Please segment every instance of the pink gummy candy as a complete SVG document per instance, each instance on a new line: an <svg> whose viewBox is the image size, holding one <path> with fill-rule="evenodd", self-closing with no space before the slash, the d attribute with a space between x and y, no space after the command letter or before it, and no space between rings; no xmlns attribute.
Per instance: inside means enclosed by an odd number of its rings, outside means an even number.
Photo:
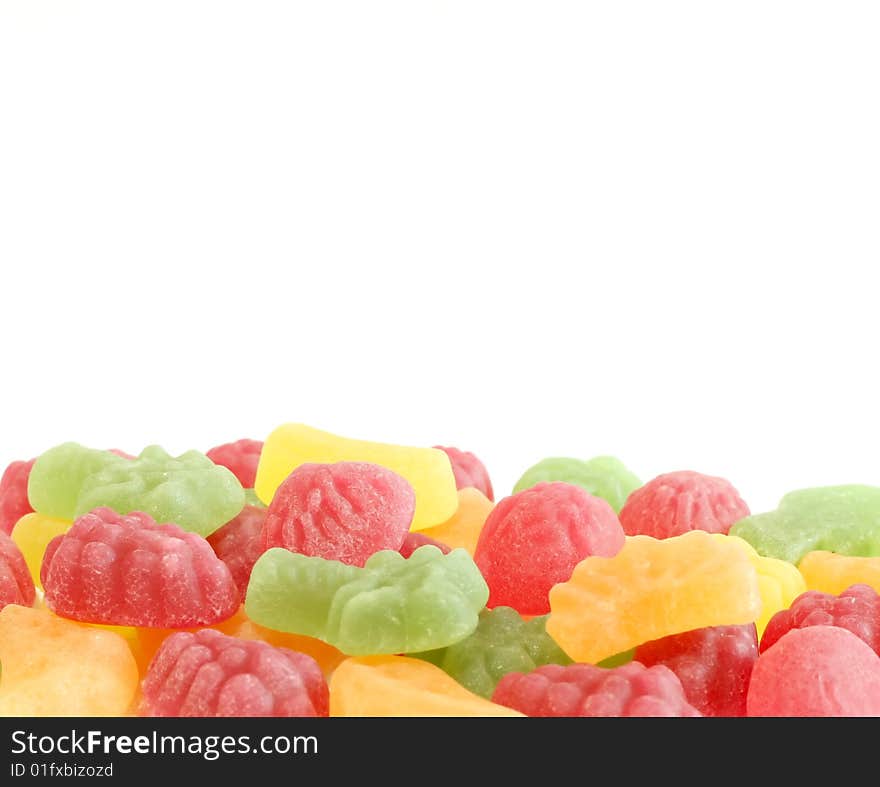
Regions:
<svg viewBox="0 0 880 787"><path fill-rule="evenodd" d="M283 547L295 552L360 566L375 552L386 549L399 550L409 529L414 514L415 498L413 489L405 479L385 467L369 463L341 462L333 464L303 464L296 468L279 486L268 509L263 531L263 548Z"/></svg>
<svg viewBox="0 0 880 787"><path fill-rule="evenodd" d="M747 698L748 716L880 716L880 658L861 638L841 627L820 625L791 630L760 655L753 670Z"/></svg>
<svg viewBox="0 0 880 787"><path fill-rule="evenodd" d="M427 536L420 532L408 532L401 546L398 550L403 557L409 558L415 550L422 546L431 545L438 547L444 554L448 554L451 550L449 546Z"/></svg>
<svg viewBox="0 0 880 787"><path fill-rule="evenodd" d="M205 455L214 463L225 467L233 473L244 488L254 488L256 472L263 446L263 442L250 439L241 439L236 441L217 446L209 450Z"/></svg>
<svg viewBox="0 0 880 787"><path fill-rule="evenodd" d="M25 606L32 606L35 599L35 586L23 556L18 547L6 533L0 531L0 609L9 604L17 604Z"/></svg>
<svg viewBox="0 0 880 787"><path fill-rule="evenodd" d="M56 614L79 621L115 625L161 628L183 628L214 624L233 616L240 604L240 594L228 567L215 555L207 541L197 534L184 531L175 524L158 524L145 513L137 512L122 516L108 508L97 508L74 521L67 533L54 538L46 548L40 570L46 603Z"/></svg>
<svg viewBox="0 0 880 787"><path fill-rule="evenodd" d="M28 482L31 469L36 459L26 461L15 461L8 466L0 479L0 532L10 533L19 519L25 515L33 512L28 499Z"/></svg>
<svg viewBox="0 0 880 787"><path fill-rule="evenodd" d="M240 592L243 602L251 572L256 561L264 551L262 543L262 532L267 510L259 506L246 505L236 517L208 537L208 541L217 556L227 565Z"/></svg>
<svg viewBox="0 0 880 787"><path fill-rule="evenodd" d="M541 615L550 611L548 595L553 585L568 580L578 562L591 555L611 557L621 549L625 540L624 532L614 511L605 500L591 495L581 487L561 482L541 483L504 499L491 511L482 529L473 557L491 590L487 607L510 606L522 614Z"/></svg>
<svg viewBox="0 0 880 787"><path fill-rule="evenodd" d="M163 717L279 717L327 716L329 712L329 693L327 684L318 663L308 655L254 640L241 640L210 628L194 632L178 632L166 638L152 660L142 685L143 697L140 716Z"/></svg>
<svg viewBox="0 0 880 787"><path fill-rule="evenodd" d="M494 493L489 475L485 466L477 456L470 452L461 450L456 447L433 446L445 452L449 458L456 484L457 489L472 487L477 489L485 495L490 501L494 501Z"/></svg>
<svg viewBox="0 0 880 787"><path fill-rule="evenodd" d="M620 521L627 536L646 535L661 539L677 536L696 529L726 534L734 523L750 514L749 508L732 485L724 479L689 471L679 471L658 476L630 494L620 512Z"/></svg>
<svg viewBox="0 0 880 787"><path fill-rule="evenodd" d="M497 685L492 697L493 702L510 707L529 716L550 717L700 717L700 712L688 703L678 677L665 666L659 665L648 668L636 661L611 669L604 669L590 664L546 665L525 674L513 672L503 676Z"/></svg>

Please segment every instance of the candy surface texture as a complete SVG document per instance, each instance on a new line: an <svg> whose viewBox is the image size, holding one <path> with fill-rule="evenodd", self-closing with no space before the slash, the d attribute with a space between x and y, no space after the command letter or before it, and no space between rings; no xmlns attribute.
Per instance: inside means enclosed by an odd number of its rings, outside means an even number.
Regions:
<svg viewBox="0 0 880 787"><path fill-rule="evenodd" d="M23 555L13 540L0 530L0 609L9 604L16 604L31 607L35 599L35 587Z"/></svg>
<svg viewBox="0 0 880 787"><path fill-rule="evenodd" d="M244 488L253 488L263 443L252 439L241 439L236 441L217 446L206 452L206 456L214 463L225 467L232 472Z"/></svg>
<svg viewBox="0 0 880 787"><path fill-rule="evenodd" d="M483 493L490 501L494 500L494 494L490 478L487 470L483 463L473 453L452 447L438 446L433 447L445 452L449 458L455 479L457 489L474 488Z"/></svg>
<svg viewBox="0 0 880 787"><path fill-rule="evenodd" d="M20 518L33 511L28 498L28 479L35 460L12 462L5 470L0 480L0 531L9 534Z"/></svg>

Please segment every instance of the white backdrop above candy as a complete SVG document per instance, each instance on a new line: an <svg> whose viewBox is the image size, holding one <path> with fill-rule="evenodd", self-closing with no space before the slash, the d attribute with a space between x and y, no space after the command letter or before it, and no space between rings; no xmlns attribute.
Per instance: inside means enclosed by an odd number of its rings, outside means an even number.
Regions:
<svg viewBox="0 0 880 787"><path fill-rule="evenodd" d="M330 2L320 4L197 2L8 2L0 6L0 318L3 370L0 386L0 462L33 456L64 439L134 451L154 442L176 453L246 436L261 438L282 421L300 421L352 437L472 449L486 462L501 497L525 468L545 455L617 455L643 478L684 467L728 477L756 511L773 506L785 490L821 483L880 483L876 271L880 257L880 105L876 100L878 5L744 2L729 6L702 3Z"/></svg>

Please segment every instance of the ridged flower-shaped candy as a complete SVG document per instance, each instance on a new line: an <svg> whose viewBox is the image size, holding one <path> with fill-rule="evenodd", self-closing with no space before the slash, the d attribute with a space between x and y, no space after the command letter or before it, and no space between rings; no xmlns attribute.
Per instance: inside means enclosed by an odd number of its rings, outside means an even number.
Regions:
<svg viewBox="0 0 880 787"><path fill-rule="evenodd" d="M35 460L12 462L5 470L0 480L0 532L10 533L18 520L23 516L33 511L28 499L28 485L29 475Z"/></svg>
<svg viewBox="0 0 880 787"><path fill-rule="evenodd" d="M444 647L467 637L477 627L478 615L488 597L488 589L474 562L464 550L457 549L445 555L435 546L422 546L406 560L397 552L386 550L374 554L362 568L318 557L309 557L279 548L270 549L261 556L253 568L245 604L247 615L258 624L281 631L318 638L351 655L393 654L419 652Z"/></svg>
<svg viewBox="0 0 880 787"><path fill-rule="evenodd" d="M35 597L35 587L24 558L19 548L5 532L0 531L0 609L9 604L16 604L26 606L33 605Z"/></svg>

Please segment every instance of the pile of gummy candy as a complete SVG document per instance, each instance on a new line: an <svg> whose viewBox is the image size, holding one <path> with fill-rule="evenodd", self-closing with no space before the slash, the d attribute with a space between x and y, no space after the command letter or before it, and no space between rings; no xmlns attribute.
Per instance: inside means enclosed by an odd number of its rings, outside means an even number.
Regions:
<svg viewBox="0 0 880 787"><path fill-rule="evenodd" d="M299 424L283 424L263 442L246 439L173 457L155 445L136 456L67 442L7 468L0 482L0 716L877 716L880 708L880 487L850 485L799 490L785 495L775 511L753 515L731 482L692 471L669 472L644 484L614 457L543 459L524 473L509 496L496 503L487 469L473 453L449 447L405 447L345 438Z"/></svg>

